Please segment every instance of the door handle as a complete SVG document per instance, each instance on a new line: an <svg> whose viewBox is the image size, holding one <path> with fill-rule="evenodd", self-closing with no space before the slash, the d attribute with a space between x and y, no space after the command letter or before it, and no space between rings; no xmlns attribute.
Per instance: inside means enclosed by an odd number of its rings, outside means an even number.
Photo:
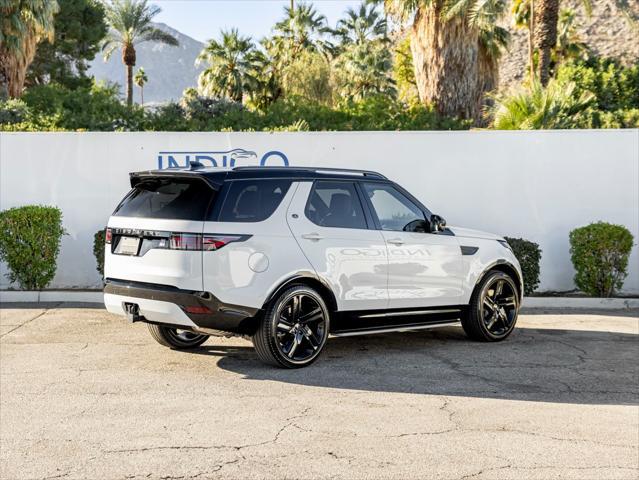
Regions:
<svg viewBox="0 0 639 480"><path fill-rule="evenodd" d="M301 237L308 240L317 241L322 240L324 237L317 233L313 232L314 233L302 234Z"/></svg>
<svg viewBox="0 0 639 480"><path fill-rule="evenodd" d="M388 239L387 242L394 245L399 246L400 246L404 244L404 242L402 239L398 238L394 238L392 239Z"/></svg>

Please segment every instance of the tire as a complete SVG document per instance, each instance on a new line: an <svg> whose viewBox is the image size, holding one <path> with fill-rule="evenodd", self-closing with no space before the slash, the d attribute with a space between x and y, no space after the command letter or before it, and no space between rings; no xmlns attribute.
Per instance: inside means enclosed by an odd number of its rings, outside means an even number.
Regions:
<svg viewBox="0 0 639 480"><path fill-rule="evenodd" d="M299 368L307 366L317 360L327 340L330 324L330 318L328 309L321 295L312 288L300 285L291 287L287 289L270 302L256 332L252 338L255 349L260 360L267 364L285 368Z"/></svg>
<svg viewBox="0 0 639 480"><path fill-rule="evenodd" d="M519 297L517 287L512 277L503 272L494 270L487 273L472 294L468 310L462 317L462 326L469 339L486 342L493 342L505 340L512 332L517 320L519 308Z"/></svg>
<svg viewBox="0 0 639 480"><path fill-rule="evenodd" d="M168 348L179 350L196 348L203 344L208 339L208 335L203 335L190 332L186 330L181 330L165 326L152 324L147 324L151 336L160 344Z"/></svg>

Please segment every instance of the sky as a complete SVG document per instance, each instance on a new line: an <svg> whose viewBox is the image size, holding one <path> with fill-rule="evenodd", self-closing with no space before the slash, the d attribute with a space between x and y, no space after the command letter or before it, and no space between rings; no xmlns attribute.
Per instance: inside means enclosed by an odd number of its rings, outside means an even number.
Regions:
<svg viewBox="0 0 639 480"><path fill-rule="evenodd" d="M256 41L271 33L272 26L279 20L283 18L284 12L284 7L290 5L290 0L151 0L151 3L158 5L163 10L154 20L162 22L195 39L203 42L211 38L217 38L221 29L238 28L241 34L252 36ZM316 0L312 2L316 9L327 17L330 26L334 27L337 21L348 7L354 7L360 4L360 0Z"/></svg>

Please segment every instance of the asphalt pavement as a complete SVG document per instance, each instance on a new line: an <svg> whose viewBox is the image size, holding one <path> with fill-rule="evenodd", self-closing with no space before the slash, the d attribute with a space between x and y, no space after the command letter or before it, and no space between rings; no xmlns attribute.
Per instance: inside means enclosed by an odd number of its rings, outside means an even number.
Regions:
<svg viewBox="0 0 639 480"><path fill-rule="evenodd" d="M213 338L192 352L171 351L154 342L144 324L132 324L101 309L69 305L4 305L0 310L0 479L39 479L380 478L513 479L639 479L639 311L529 311L520 316L518 327L507 341L493 345L469 342L459 327L419 332L330 339L321 359L308 369L283 370L261 365L248 340Z"/></svg>

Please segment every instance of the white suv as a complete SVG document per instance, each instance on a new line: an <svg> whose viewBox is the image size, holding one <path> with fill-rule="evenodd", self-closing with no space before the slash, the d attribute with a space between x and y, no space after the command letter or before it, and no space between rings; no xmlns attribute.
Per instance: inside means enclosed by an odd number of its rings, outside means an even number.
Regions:
<svg viewBox="0 0 639 480"><path fill-rule="evenodd" d="M210 335L249 335L260 359L274 365L292 368L306 366L316 360L330 335L345 336L395 331L410 331L461 323L468 337L488 342L506 339L515 326L523 289L520 265L504 239L489 233L449 226L404 189L376 172L294 167L245 167L223 170L194 163L188 168L131 173L131 190L109 218L106 239L104 301L109 312L128 316L130 320L146 322L153 337L161 344L176 349L198 348Z"/></svg>

